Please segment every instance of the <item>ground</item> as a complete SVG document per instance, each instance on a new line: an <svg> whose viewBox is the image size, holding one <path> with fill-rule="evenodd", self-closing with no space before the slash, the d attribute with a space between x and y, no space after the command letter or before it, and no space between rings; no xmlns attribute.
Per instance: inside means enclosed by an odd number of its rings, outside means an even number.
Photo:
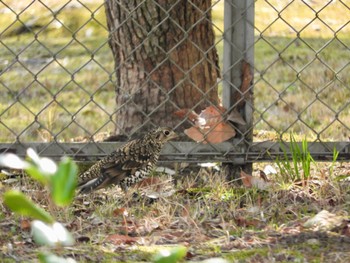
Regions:
<svg viewBox="0 0 350 263"><path fill-rule="evenodd" d="M127 262L150 262L156 252L163 248L181 245L187 248L186 262L195 262L214 257L221 257L233 262L348 262L350 258L350 231L348 226L349 196L350 189L348 182L340 179L350 175L350 165L337 163L334 167L332 176L329 169L332 164L319 164L313 173L314 179L304 186L299 182L292 184L282 184L275 175L269 176L271 185L264 190L255 187L251 188L244 184L239 185L226 182L220 172L210 168L194 168L195 172L175 176L175 180L167 175L159 175L124 194L119 188L113 188L98 191L92 195L77 196L72 205L64 209L55 207L49 200L49 193L27 177L17 178L3 182L1 192L11 188L19 188L53 215L71 231L76 239L76 243L73 247L52 249L57 255L73 258L80 262L102 261ZM39 251L49 250L35 245L30 235L28 219L16 216L2 205L0 226L1 232L0 245L2 258L9 262L35 260ZM305 222L323 210L329 211L322 225L306 226ZM260 164L257 171L267 164ZM324 180L319 180L322 173Z"/></svg>

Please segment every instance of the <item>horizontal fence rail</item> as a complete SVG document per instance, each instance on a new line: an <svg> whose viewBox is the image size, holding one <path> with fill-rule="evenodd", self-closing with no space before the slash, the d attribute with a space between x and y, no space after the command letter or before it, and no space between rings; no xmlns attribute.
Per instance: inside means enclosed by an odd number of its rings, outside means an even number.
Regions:
<svg viewBox="0 0 350 263"><path fill-rule="evenodd" d="M290 144L286 142L281 143L266 141L264 142L255 142L250 145L248 149L238 145L236 146L229 142L217 144L213 147L209 145L202 144L198 144L191 142L174 142L166 144L160 156L160 161L165 162L229 162L237 165L265 161L270 161L282 156L286 153L288 157L291 157ZM96 161L125 143L104 143L62 143L58 144L36 143L25 143L18 145L0 144L0 153L14 153L20 156L24 157L28 148L34 149L42 156L49 157L55 160L59 160L63 156L68 156L73 158L78 161ZM315 142L309 144L309 151L314 160L323 161L333 161L334 150L338 151L338 161L348 161L350 158L350 142ZM297 145L301 148L301 142Z"/></svg>

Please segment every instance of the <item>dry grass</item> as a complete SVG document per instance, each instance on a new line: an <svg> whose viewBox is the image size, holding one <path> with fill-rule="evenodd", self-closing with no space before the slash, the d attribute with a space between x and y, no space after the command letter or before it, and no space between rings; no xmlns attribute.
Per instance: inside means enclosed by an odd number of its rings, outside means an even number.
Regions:
<svg viewBox="0 0 350 263"><path fill-rule="evenodd" d="M139 262L151 260L153 254L162 247L181 244L187 247L190 252L187 256L187 260L197 260L217 256L223 257L233 261L255 262L257 255L261 262L268 262L273 258L282 263L286 257L295 260L320 261L330 259L329 251L340 253L345 263L349 258L347 244L350 239L344 229L334 229L329 234L301 228L302 224L313 215L324 209L338 215L348 216L350 184L346 181L339 181L340 176L350 176L350 167L339 164L335 167L333 176L329 175L329 164L325 164L321 167L315 168L308 186L303 187L298 183L283 185L271 178L274 183L272 187L264 191L257 189L229 185L221 174L210 170L202 169L192 175L184 174L182 182L176 187L168 177L162 176L156 181L158 185L152 185L142 188L130 190L126 195L116 188L100 191L88 196L79 196L70 207L63 209L55 207L49 201L49 194L27 177L1 188L1 193L10 188L19 188L55 216L57 220L64 223L77 239L77 244L71 248L55 250L56 254L73 257L81 262L106 260ZM33 245L22 218L14 217L6 208L2 207L0 227L4 237L0 239L0 245L3 257L15 259L20 261L34 259L41 249ZM156 188L159 198L149 198L142 193L154 193ZM169 196L162 196L172 190L176 190ZM314 246L307 242L318 240Z"/></svg>

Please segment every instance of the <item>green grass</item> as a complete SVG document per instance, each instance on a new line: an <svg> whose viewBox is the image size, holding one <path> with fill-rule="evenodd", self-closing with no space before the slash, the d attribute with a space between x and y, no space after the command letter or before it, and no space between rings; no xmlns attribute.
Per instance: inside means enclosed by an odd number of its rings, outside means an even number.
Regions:
<svg viewBox="0 0 350 263"><path fill-rule="evenodd" d="M292 183L298 181L302 181L304 185L305 183L311 176L311 164L315 164L313 159L308 148L308 143L306 138L303 139L300 146L297 142L294 135L291 132L290 137L290 148L289 150L291 157L288 156L287 150L282 142L280 142L280 147L283 152L283 157L277 157L276 163L279 168L281 177L283 182L288 183ZM336 156L335 158L334 163L336 160Z"/></svg>
<svg viewBox="0 0 350 263"><path fill-rule="evenodd" d="M350 54L338 40L309 38L300 40L284 37L266 37L263 39L259 39L255 47L255 66L257 70L255 74L255 87L254 92L255 98L255 119L257 123L256 129L275 130L284 133L291 131L315 138L318 132L321 140L342 140L346 139L347 128L340 122L349 123L350 107L344 107L344 98L350 96L349 84L350 78L345 68L350 58ZM331 42L328 46L322 49L326 42ZM338 119L335 118L338 112ZM312 46L314 50L307 46Z"/></svg>
<svg viewBox="0 0 350 263"><path fill-rule="evenodd" d="M22 141L34 141L51 140L56 133L56 140L67 141L78 136L84 136L101 131L113 131L114 125L110 120L109 114L113 114L115 110L113 60L107 41L107 34L103 3L89 2L85 7L80 4L70 5L56 14L56 19L52 20L52 13L44 6L37 1L25 9L27 4L14 1L7 1L14 10L0 15L1 46L0 51L0 70L6 70L0 73L0 134L0 142L15 141L17 134ZM317 15L331 27L326 29L318 19L305 27L315 17L315 13L308 8L300 1L296 1L280 13L282 18L293 23L294 28L300 32L300 38L281 20L276 20L279 14L264 1L256 1L255 33L256 37L255 51L254 102L255 111L254 116L255 130L272 130L282 134L291 132L304 134L308 138L325 140L343 140L347 138L348 128L343 124L350 123L350 108L344 100L350 96L350 77L347 71L350 54L348 49L350 28L344 25L343 6L339 1L321 10ZM217 42L216 46L222 67L223 47L222 35L223 27L223 2L220 1L213 6L213 20ZM35 25L32 33L14 34L29 20ZM53 10L58 10L62 5L61 1L51 0L44 3ZM270 1L278 10L282 10L285 3ZM317 3L312 6L317 11L322 7ZM16 22L16 13L21 22ZM17 54L19 62L15 62ZM4 5L0 8L8 9Z"/></svg>

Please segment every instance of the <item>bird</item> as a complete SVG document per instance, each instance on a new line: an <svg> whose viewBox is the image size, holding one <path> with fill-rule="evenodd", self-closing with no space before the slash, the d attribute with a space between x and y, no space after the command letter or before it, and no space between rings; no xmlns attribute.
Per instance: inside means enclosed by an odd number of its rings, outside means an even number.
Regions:
<svg viewBox="0 0 350 263"><path fill-rule="evenodd" d="M99 189L105 188L111 185L119 185L125 193L129 187L146 178L157 162L161 151L166 142L179 136L169 127L160 127L150 131L142 137L128 142L120 148L114 151L110 154L97 162L86 171L79 175L78 188L80 194L86 194Z"/></svg>

